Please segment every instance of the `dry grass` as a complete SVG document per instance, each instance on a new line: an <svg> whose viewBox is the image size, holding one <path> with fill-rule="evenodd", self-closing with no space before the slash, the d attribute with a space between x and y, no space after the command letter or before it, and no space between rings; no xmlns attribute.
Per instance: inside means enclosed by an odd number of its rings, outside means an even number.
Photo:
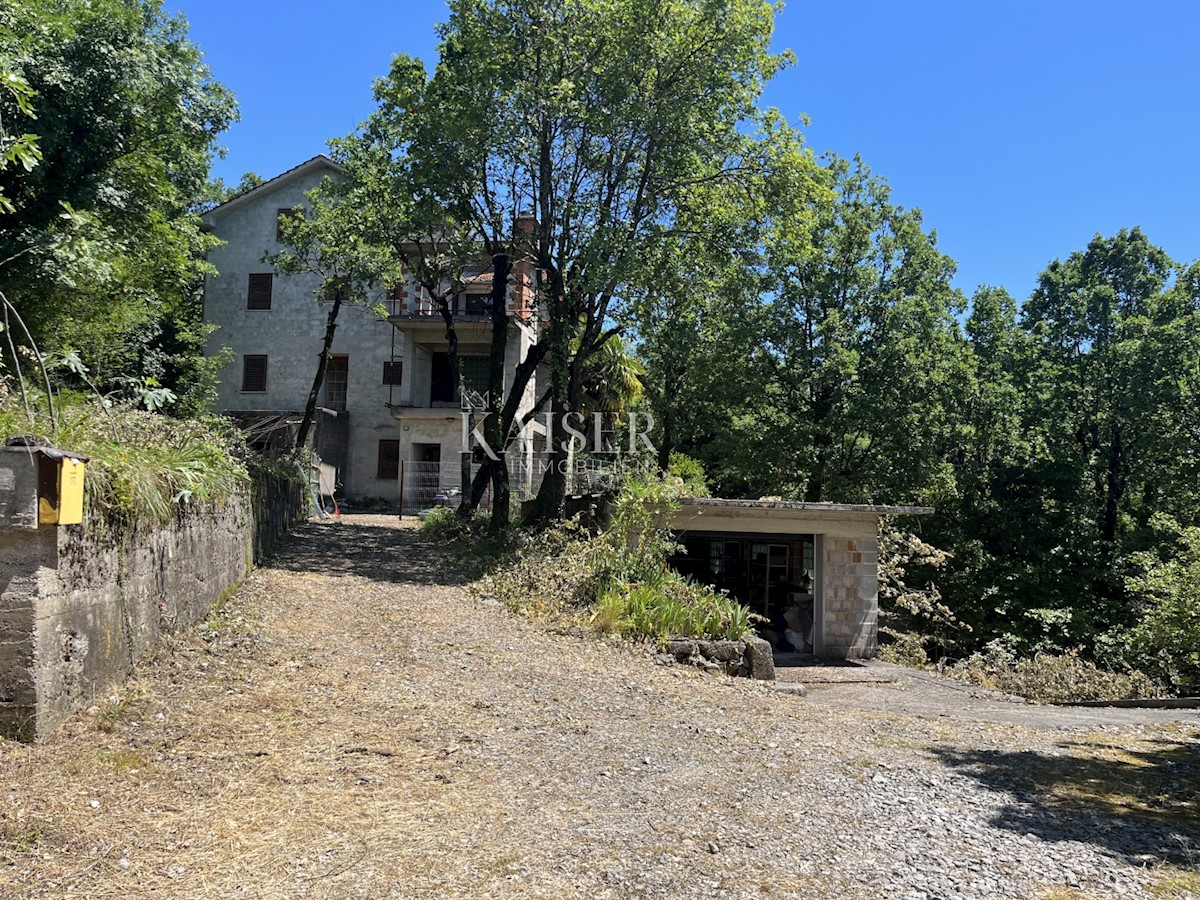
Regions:
<svg viewBox="0 0 1200 900"><path fill-rule="evenodd" d="M1101 810L1112 816L1129 817L1171 826L1196 834L1200 841L1200 736L1189 729L1168 726L1153 735L1115 735L1103 733L1086 734L1061 743L1066 752L1056 765L1047 765L1027 773L1043 796L1043 802L1078 809Z"/></svg>
<svg viewBox="0 0 1200 900"><path fill-rule="evenodd" d="M931 737L972 747L1017 740L1014 728L975 728L806 703L755 684L651 665L642 649L550 632L473 598L436 547L380 518L349 526L308 526L291 539L274 566L253 574L210 626L176 642L130 684L37 746L0 743L0 895L63 898L206 897L765 896L879 896L828 837L862 827L854 799L876 789L864 775L881 758L899 771L938 766L928 753L911 749Z"/></svg>
<svg viewBox="0 0 1200 900"><path fill-rule="evenodd" d="M1160 900L1195 900L1200 897L1200 873L1171 868L1158 874L1157 881L1148 888L1151 896Z"/></svg>

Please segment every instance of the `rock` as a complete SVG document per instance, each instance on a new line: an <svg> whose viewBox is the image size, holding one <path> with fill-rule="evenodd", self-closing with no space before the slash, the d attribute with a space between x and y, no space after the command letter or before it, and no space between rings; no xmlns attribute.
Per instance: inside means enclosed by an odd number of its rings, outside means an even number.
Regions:
<svg viewBox="0 0 1200 900"><path fill-rule="evenodd" d="M804 684L787 682L774 682L774 688L780 692L802 697L808 694L807 688Z"/></svg>
<svg viewBox="0 0 1200 900"><path fill-rule="evenodd" d="M744 644L740 641L697 641L696 646L697 652L702 656L712 661L726 663L741 659L744 653Z"/></svg>
<svg viewBox="0 0 1200 900"><path fill-rule="evenodd" d="M771 645L766 641L755 636L745 637L745 655L749 664L750 676L756 680L773 681L775 677L773 658Z"/></svg>
<svg viewBox="0 0 1200 900"><path fill-rule="evenodd" d="M685 662L697 655L697 642L690 640L673 640L667 643L666 651L678 661Z"/></svg>

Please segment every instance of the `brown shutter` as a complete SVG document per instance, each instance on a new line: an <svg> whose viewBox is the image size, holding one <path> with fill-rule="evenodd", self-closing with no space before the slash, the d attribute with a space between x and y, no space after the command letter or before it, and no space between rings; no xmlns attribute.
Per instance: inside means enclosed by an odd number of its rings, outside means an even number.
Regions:
<svg viewBox="0 0 1200 900"><path fill-rule="evenodd" d="M402 361L385 361L383 364L383 385L400 385L402 380Z"/></svg>
<svg viewBox="0 0 1200 900"><path fill-rule="evenodd" d="M272 273L254 273L249 275L247 309L254 310L270 310L272 306L273 278Z"/></svg>
<svg viewBox="0 0 1200 900"><path fill-rule="evenodd" d="M267 390L268 355L243 355L243 367L242 392L250 392L261 393Z"/></svg>
<svg viewBox="0 0 1200 900"><path fill-rule="evenodd" d="M382 480L397 480L399 475L400 441L395 439L384 439L379 441L377 477Z"/></svg>

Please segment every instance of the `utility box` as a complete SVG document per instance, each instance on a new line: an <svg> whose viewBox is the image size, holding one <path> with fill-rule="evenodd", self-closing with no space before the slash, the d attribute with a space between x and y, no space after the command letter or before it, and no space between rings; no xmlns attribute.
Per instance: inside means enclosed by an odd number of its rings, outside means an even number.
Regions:
<svg viewBox="0 0 1200 900"><path fill-rule="evenodd" d="M86 458L64 451L44 447L33 450L38 456L38 526L79 524L83 522L84 488Z"/></svg>

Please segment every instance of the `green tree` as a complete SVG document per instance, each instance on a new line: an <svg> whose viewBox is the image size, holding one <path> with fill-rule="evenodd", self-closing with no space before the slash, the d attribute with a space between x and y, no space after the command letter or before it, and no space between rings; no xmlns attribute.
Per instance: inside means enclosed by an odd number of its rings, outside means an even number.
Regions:
<svg viewBox="0 0 1200 900"><path fill-rule="evenodd" d="M1189 453L1179 406L1180 393L1197 361L1196 300L1183 290L1168 290L1176 265L1137 228L1107 238L1095 237L1086 249L1049 265L1022 311L1022 322L1036 345L1036 367L1030 387L1036 397L1028 427L1053 464L1042 484L1048 501L1053 496L1072 519L1059 533L1061 566L1041 582L1048 589L1046 607L1058 609L1066 638L1089 640L1098 633L1131 624L1131 611L1123 586L1125 558L1131 550L1140 549L1150 515L1156 511L1194 515L1197 509L1172 509L1180 491L1170 483L1180 475L1194 481L1195 450Z"/></svg>
<svg viewBox="0 0 1200 900"><path fill-rule="evenodd" d="M0 9L0 53L9 72L19 72L32 95L0 90L0 122L16 122L29 95L35 98L38 164L0 167L0 191L14 211L0 218L0 259L14 260L0 271L0 287L16 304L45 351L81 347L100 381L112 385L116 376L147 373L181 333L193 334L198 324L199 280L207 268L203 256L214 240L202 231L195 205L204 195L216 138L235 117L232 95L212 78L181 17L165 15L159 0L99 0L85 4L54 0L31 0Z"/></svg>
<svg viewBox="0 0 1200 900"><path fill-rule="evenodd" d="M1200 687L1200 527L1182 527L1168 516L1160 514L1153 517L1151 525L1164 537L1162 554L1144 550L1133 557L1135 572L1129 579L1128 588L1136 601L1138 616L1129 641L1139 663L1154 671L1180 693L1194 694Z"/></svg>
<svg viewBox="0 0 1200 900"><path fill-rule="evenodd" d="M361 137L400 160L416 193L445 210L445 228L478 244L495 265L498 285L520 259L532 265L542 327L536 343L504 391L493 390L484 432L494 447L505 447L516 437L518 403L536 367L544 360L550 371L549 409L557 418L582 408L589 359L622 330L625 300L650 278L646 260L675 230L683 212L701 203L733 202L735 184L745 190L770 159L774 147L793 140L783 123L755 108L763 84L787 59L769 52L773 7L763 0L453 0L449 20L440 30L439 62L431 78L416 60L400 57L378 88L381 110L363 128ZM569 438L558 428L553 447L554 464L538 498L542 516L562 514ZM486 463L480 477L493 479L496 517L507 516L507 475L504 461ZM502 386L502 305L494 303L493 388ZM517 221L531 221L530 231L514 234ZM690 220L704 222L705 212L696 209Z"/></svg>
<svg viewBox="0 0 1200 900"><path fill-rule="evenodd" d="M679 449L700 457L722 492L738 494L775 494L812 501L936 501L955 490L949 454L956 447L969 365L969 350L955 318L964 303L950 283L954 263L937 250L935 236L923 231L920 215L891 205L888 187L861 163L829 158L824 171L832 194L808 193L811 212L804 219L777 222L752 253L710 267L708 301L680 309L666 326L667 339L652 335L646 338L654 378L690 380L697 384L685 393L688 411L669 392L659 392L655 411L670 427L676 419L690 422L694 433L679 437ZM690 353L699 361L684 371L678 364Z"/></svg>

